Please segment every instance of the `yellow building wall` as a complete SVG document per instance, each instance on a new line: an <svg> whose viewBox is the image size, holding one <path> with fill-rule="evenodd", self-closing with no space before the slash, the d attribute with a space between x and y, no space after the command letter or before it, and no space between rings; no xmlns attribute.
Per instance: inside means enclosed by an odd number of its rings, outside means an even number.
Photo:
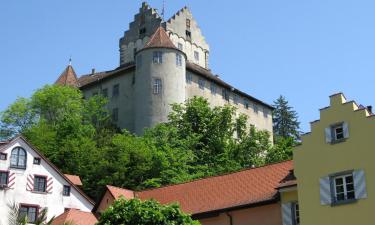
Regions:
<svg viewBox="0 0 375 225"><path fill-rule="evenodd" d="M368 111L363 109L359 110L356 102L347 102L345 98L342 94L337 94L330 97L330 106L320 110L320 120L311 123L311 133L307 134L302 137L302 144L294 149L294 171L297 178L298 186L298 196L300 208L301 225L371 225L375 224L375 213L374 215L375 204L375 116L369 116ZM333 206L320 204L320 189L319 178L335 173L350 170L356 170L363 169L365 173L367 195L367 199L360 199L355 203ZM326 143L325 136L325 129L331 125L339 122L347 122L349 129L349 137L344 142L333 144Z"/></svg>
<svg viewBox="0 0 375 225"><path fill-rule="evenodd" d="M298 193L296 188L295 190L285 191L281 191L280 194L281 199L281 203L298 202Z"/></svg>

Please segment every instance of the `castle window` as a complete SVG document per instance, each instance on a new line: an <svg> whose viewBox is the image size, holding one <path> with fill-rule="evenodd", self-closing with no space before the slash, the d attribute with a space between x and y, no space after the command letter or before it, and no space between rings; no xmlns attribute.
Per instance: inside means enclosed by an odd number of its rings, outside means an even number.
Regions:
<svg viewBox="0 0 375 225"><path fill-rule="evenodd" d="M265 108L263 108L263 115L266 119L268 116L267 109Z"/></svg>
<svg viewBox="0 0 375 225"><path fill-rule="evenodd" d="M136 66L138 70L142 65L143 62L142 55L138 55L136 59Z"/></svg>
<svg viewBox="0 0 375 225"><path fill-rule="evenodd" d="M189 84L191 84L193 79L193 75L190 73L186 73L186 82Z"/></svg>
<svg viewBox="0 0 375 225"><path fill-rule="evenodd" d="M223 99L226 99L224 100L229 101L229 93L226 89L222 89L222 95Z"/></svg>
<svg viewBox="0 0 375 225"><path fill-rule="evenodd" d="M197 62L199 61L199 52L195 51L194 52L194 57Z"/></svg>
<svg viewBox="0 0 375 225"><path fill-rule="evenodd" d="M329 127L325 129L326 142L332 144L344 141L349 137L349 133L348 124L349 123L343 122L335 124L334 124Z"/></svg>
<svg viewBox="0 0 375 225"><path fill-rule="evenodd" d="M234 95L233 98L234 105L235 103L237 106L239 99L238 95Z"/></svg>
<svg viewBox="0 0 375 225"><path fill-rule="evenodd" d="M182 55L178 53L176 53L176 65L178 66L182 66Z"/></svg>
<svg viewBox="0 0 375 225"><path fill-rule="evenodd" d="M203 90L205 86L205 80L203 79L199 79L198 82L199 88Z"/></svg>
<svg viewBox="0 0 375 225"><path fill-rule="evenodd" d="M191 41L191 32L187 30L186 31L186 39L189 41Z"/></svg>
<svg viewBox="0 0 375 225"><path fill-rule="evenodd" d="M8 180L9 172L5 171L0 171L0 186L7 186L8 184Z"/></svg>
<svg viewBox="0 0 375 225"><path fill-rule="evenodd" d="M137 49L138 48L133 48L133 58L134 60L136 55Z"/></svg>
<svg viewBox="0 0 375 225"><path fill-rule="evenodd" d="M139 31L139 34L142 38L146 33L146 28L141 28Z"/></svg>
<svg viewBox="0 0 375 225"><path fill-rule="evenodd" d="M178 49L182 51L183 49L183 45L180 43L178 43Z"/></svg>
<svg viewBox="0 0 375 225"><path fill-rule="evenodd" d="M112 97L118 97L119 95L120 90L119 89L119 84L115 84L113 87L112 93Z"/></svg>
<svg viewBox="0 0 375 225"><path fill-rule="evenodd" d="M191 20L190 19L186 19L186 28L189 30L191 26Z"/></svg>
<svg viewBox="0 0 375 225"><path fill-rule="evenodd" d="M33 164L38 165L42 164L41 163L41 158L35 157L33 161Z"/></svg>
<svg viewBox="0 0 375 225"><path fill-rule="evenodd" d="M254 113L258 114L259 109L258 108L258 107L255 103L253 106Z"/></svg>
<svg viewBox="0 0 375 225"><path fill-rule="evenodd" d="M0 160L7 160L7 154L5 153L0 153Z"/></svg>
<svg viewBox="0 0 375 225"><path fill-rule="evenodd" d="M35 223L37 218L38 208L37 206L23 205L21 205L19 209L19 215L18 215L20 220L27 218L27 222L30 223Z"/></svg>
<svg viewBox="0 0 375 225"><path fill-rule="evenodd" d="M211 94L216 95L217 90L217 86L213 83L212 82L210 86Z"/></svg>
<svg viewBox="0 0 375 225"><path fill-rule="evenodd" d="M244 102L244 105L245 109L249 109L249 103L246 99Z"/></svg>
<svg viewBox="0 0 375 225"><path fill-rule="evenodd" d="M27 157L26 151L22 148L21 147L17 147L13 149L11 154L10 165L11 168L26 169Z"/></svg>
<svg viewBox="0 0 375 225"><path fill-rule="evenodd" d="M293 207L292 209L294 218L294 225L300 225L300 213L299 206L298 202L296 202L292 204L292 208Z"/></svg>
<svg viewBox="0 0 375 225"><path fill-rule="evenodd" d="M118 116L119 112L118 108L114 108L112 111L112 121L117 122L118 120Z"/></svg>
<svg viewBox="0 0 375 225"><path fill-rule="evenodd" d="M70 196L71 187L68 185L64 185L63 188L63 196Z"/></svg>
<svg viewBox="0 0 375 225"><path fill-rule="evenodd" d="M162 64L163 60L162 57L163 55L161 51L154 51L153 54L153 63L156 64Z"/></svg>
<svg viewBox="0 0 375 225"><path fill-rule="evenodd" d="M162 90L162 83L161 79L157 78L154 79L153 88L153 94L160 94Z"/></svg>
<svg viewBox="0 0 375 225"><path fill-rule="evenodd" d="M106 98L108 97L108 89L106 88L104 89L102 89L102 96Z"/></svg>
<svg viewBox="0 0 375 225"><path fill-rule="evenodd" d="M47 178L43 176L35 176L34 179L34 191L37 192L46 192L46 186Z"/></svg>
<svg viewBox="0 0 375 225"><path fill-rule="evenodd" d="M353 174L349 174L345 175L339 176L333 178L334 184L334 199L336 202L340 202L342 201L355 199L354 183L353 178Z"/></svg>

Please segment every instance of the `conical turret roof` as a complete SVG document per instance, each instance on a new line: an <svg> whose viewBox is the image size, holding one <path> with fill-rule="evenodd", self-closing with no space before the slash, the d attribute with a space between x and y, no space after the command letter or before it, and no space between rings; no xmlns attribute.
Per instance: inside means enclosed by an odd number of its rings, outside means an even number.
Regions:
<svg viewBox="0 0 375 225"><path fill-rule="evenodd" d="M169 37L164 28L160 26L155 32L150 39L146 44L143 49L152 48L169 48L176 49L178 50Z"/></svg>
<svg viewBox="0 0 375 225"><path fill-rule="evenodd" d="M72 66L70 65L69 64L56 81L55 84L67 86L71 86L76 87L78 86L78 81L77 76Z"/></svg>

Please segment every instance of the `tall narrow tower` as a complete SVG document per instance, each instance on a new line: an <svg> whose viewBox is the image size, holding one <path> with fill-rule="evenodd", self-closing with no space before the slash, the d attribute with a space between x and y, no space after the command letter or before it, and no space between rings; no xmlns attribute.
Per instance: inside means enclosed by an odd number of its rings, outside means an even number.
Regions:
<svg viewBox="0 0 375 225"><path fill-rule="evenodd" d="M160 26L155 32L143 48L136 53L135 92L135 132L141 135L146 127L153 127L155 124L168 121L168 115L171 111L171 104L176 103L182 103L186 100L185 91L185 82L186 56L184 52L175 47L165 30Z"/></svg>

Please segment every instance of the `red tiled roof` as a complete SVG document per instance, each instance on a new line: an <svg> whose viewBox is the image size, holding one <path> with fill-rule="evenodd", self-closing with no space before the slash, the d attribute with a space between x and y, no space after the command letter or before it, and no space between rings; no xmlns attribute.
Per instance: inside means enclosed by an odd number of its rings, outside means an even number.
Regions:
<svg viewBox="0 0 375 225"><path fill-rule="evenodd" d="M152 48L168 48L177 49L176 47L171 40L163 27L159 27L151 37L149 41L146 44L143 49Z"/></svg>
<svg viewBox="0 0 375 225"><path fill-rule="evenodd" d="M74 185L78 186L82 186L82 182L79 176L76 175L64 174Z"/></svg>
<svg viewBox="0 0 375 225"><path fill-rule="evenodd" d="M76 87L78 86L78 81L77 76L72 66L70 65L69 64L59 77L55 83L55 84L71 86Z"/></svg>
<svg viewBox="0 0 375 225"><path fill-rule="evenodd" d="M288 175L293 168L292 160L256 168L248 169L233 173L219 176L210 177L189 182L152 189L134 193L136 197L144 200L149 199L154 199L163 204L175 203L179 203L183 211L188 213L195 214L205 213L225 209L238 207L277 200L278 196L278 186ZM110 186L106 187L116 199L123 195L130 198L134 192L123 189Z"/></svg>
<svg viewBox="0 0 375 225"><path fill-rule="evenodd" d="M71 223L75 225L95 225L98 221L94 214L90 212L84 212L77 209L69 209L54 219L51 225L62 225L65 223Z"/></svg>
<svg viewBox="0 0 375 225"><path fill-rule="evenodd" d="M134 197L134 191L133 191L126 189L116 187L108 185L106 186L108 190L116 200L122 196L126 198L127 199L133 199Z"/></svg>

